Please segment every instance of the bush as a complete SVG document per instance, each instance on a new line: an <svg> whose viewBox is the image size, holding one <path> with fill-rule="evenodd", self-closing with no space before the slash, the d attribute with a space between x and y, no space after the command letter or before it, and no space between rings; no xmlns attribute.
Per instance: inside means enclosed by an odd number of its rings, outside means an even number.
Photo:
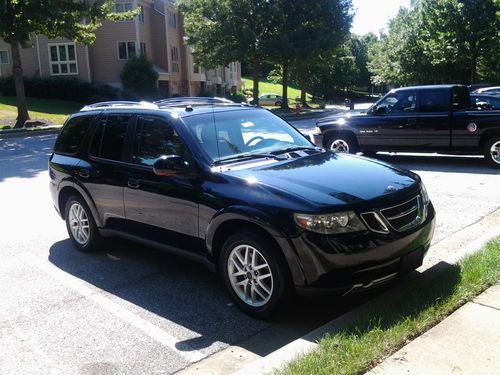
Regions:
<svg viewBox="0 0 500 375"><path fill-rule="evenodd" d="M100 101L117 100L120 96L120 91L108 85L97 85L84 82L74 78L52 77L48 78L28 77L24 77L24 83L26 96L31 97L56 99L74 101L82 103L91 103ZM13 76L0 77L0 94L7 96L15 96L15 88Z"/></svg>
<svg viewBox="0 0 500 375"><path fill-rule="evenodd" d="M159 96L157 85L158 77L158 73L154 70L153 65L145 56L141 55L141 56L129 59L126 63L120 76L126 96L135 97L137 99L146 99L148 100L157 99Z"/></svg>
<svg viewBox="0 0 500 375"><path fill-rule="evenodd" d="M225 97L228 99L233 101L237 103L242 103L246 102L246 98L245 94L244 94L240 92L236 93L226 93Z"/></svg>

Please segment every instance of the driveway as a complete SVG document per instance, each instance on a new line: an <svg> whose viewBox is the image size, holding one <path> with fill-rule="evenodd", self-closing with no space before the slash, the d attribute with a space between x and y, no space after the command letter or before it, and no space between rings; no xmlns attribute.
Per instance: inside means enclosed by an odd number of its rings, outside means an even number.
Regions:
<svg viewBox="0 0 500 375"><path fill-rule="evenodd" d="M266 354L365 301L371 295L325 300L295 300L269 321L257 321L246 316L234 307L214 274L198 264L126 241L109 240L101 253L88 255L76 252L69 242L64 223L54 211L48 191L47 159L50 154L55 135L0 140L0 345L3 349L0 358L1 373L174 373L227 347L236 344L259 356ZM485 167L479 158L466 158L381 155L384 160L413 169L421 175L438 212L438 222L434 242L439 241L500 207L500 174Z"/></svg>

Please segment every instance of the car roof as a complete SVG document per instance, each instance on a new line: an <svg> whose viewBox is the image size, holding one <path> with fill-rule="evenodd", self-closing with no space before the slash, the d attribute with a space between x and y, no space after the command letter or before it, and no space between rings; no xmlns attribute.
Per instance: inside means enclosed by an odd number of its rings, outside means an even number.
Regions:
<svg viewBox="0 0 500 375"><path fill-rule="evenodd" d="M485 93L492 90L496 90L500 89L500 86L492 86L488 87L483 87L476 90L475 89L475 93Z"/></svg>

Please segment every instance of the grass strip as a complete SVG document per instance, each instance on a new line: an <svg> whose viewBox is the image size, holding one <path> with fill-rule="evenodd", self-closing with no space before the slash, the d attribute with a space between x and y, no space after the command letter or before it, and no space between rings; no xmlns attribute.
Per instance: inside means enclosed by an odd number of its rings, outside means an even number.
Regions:
<svg viewBox="0 0 500 375"><path fill-rule="evenodd" d="M369 310L365 309L346 327L334 334L328 335L320 341L317 350L289 364L277 373L284 374L361 374L372 368L384 358L398 350L412 339L424 333L460 307L500 280L500 237L489 243L478 252L466 257L455 265L447 265L434 277L425 279L399 291L387 298L380 298L371 303Z"/></svg>

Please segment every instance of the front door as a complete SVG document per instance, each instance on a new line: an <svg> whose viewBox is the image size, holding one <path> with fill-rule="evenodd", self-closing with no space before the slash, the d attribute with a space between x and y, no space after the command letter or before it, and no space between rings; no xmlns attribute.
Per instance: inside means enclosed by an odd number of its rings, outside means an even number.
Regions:
<svg viewBox="0 0 500 375"><path fill-rule="evenodd" d="M377 109L371 114L367 115L366 121L359 126L360 145L372 146L376 149L378 145L382 149L389 148L399 149L406 148L410 148L416 146L417 132L416 90L403 90L389 94L377 105Z"/></svg>
<svg viewBox="0 0 500 375"><path fill-rule="evenodd" d="M129 229L139 235L146 238L180 248L188 248L193 251L201 251L201 245L198 236L198 200L200 190L195 169L189 152L173 126L162 117L150 116L138 116L133 143L133 147L124 195L125 212ZM158 176L153 171L153 165L156 160L163 155L178 155L183 157L190 166L186 171L174 176Z"/></svg>

